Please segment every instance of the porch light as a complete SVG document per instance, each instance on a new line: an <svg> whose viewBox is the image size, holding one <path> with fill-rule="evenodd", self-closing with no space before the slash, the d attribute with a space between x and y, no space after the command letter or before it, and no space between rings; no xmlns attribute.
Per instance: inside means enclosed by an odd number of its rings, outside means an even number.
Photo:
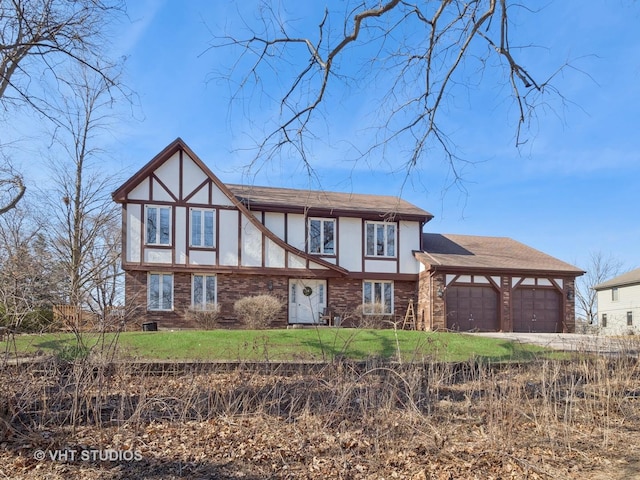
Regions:
<svg viewBox="0 0 640 480"><path fill-rule="evenodd" d="M442 298L444 295L444 288L443 290L442 286L439 286L437 290L437 296L438 298Z"/></svg>
<svg viewBox="0 0 640 480"><path fill-rule="evenodd" d="M573 289L569 289L567 293L567 300L572 301L574 300L574 291Z"/></svg>

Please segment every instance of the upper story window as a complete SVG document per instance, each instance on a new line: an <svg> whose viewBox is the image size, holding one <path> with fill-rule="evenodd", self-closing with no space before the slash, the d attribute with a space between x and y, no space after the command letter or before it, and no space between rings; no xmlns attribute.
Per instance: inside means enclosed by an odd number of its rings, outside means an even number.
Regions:
<svg viewBox="0 0 640 480"><path fill-rule="evenodd" d="M146 206L145 209L146 244L151 245L170 245L171 215L171 207L151 206Z"/></svg>
<svg viewBox="0 0 640 480"><path fill-rule="evenodd" d="M170 311L173 307L173 274L150 273L148 279L148 310L155 310Z"/></svg>
<svg viewBox="0 0 640 480"><path fill-rule="evenodd" d="M613 301L618 301L619 299L619 292L617 287L613 287L611 291L612 296L611 299Z"/></svg>
<svg viewBox="0 0 640 480"><path fill-rule="evenodd" d="M335 255L335 220L333 219L309 218L309 235L308 248L309 253L331 255Z"/></svg>
<svg viewBox="0 0 640 480"><path fill-rule="evenodd" d="M215 239L215 210L191 208L190 212L191 230L190 245L194 247L215 247L214 237Z"/></svg>
<svg viewBox="0 0 640 480"><path fill-rule="evenodd" d="M632 311L628 311L626 315L627 319L627 326L632 326L633 324L633 313Z"/></svg>
<svg viewBox="0 0 640 480"><path fill-rule="evenodd" d="M396 224L387 222L366 222L366 256L391 257L396 257Z"/></svg>

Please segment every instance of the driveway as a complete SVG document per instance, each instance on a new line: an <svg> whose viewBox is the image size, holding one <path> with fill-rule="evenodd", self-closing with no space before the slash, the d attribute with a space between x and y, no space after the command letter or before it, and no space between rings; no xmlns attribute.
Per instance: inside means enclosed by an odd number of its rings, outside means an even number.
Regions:
<svg viewBox="0 0 640 480"><path fill-rule="evenodd" d="M535 344L558 350L595 353L605 355L623 355L638 356L640 352L640 336L632 336L618 337L598 335L555 333L526 333L508 332L504 333L500 332L480 332L472 334L474 335L505 339L510 341Z"/></svg>

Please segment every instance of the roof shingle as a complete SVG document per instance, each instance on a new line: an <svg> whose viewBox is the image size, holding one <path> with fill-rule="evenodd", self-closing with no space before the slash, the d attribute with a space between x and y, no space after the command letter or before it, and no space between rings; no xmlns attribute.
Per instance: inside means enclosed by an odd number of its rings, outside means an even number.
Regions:
<svg viewBox="0 0 640 480"><path fill-rule="evenodd" d="M640 268L633 270L626 273L622 274L604 282L594 286L594 290L601 290L613 287L629 285L640 284Z"/></svg>
<svg viewBox="0 0 640 480"><path fill-rule="evenodd" d="M425 265L475 269L500 270L515 270L559 272L581 275L583 271L572 265L509 238L447 234L423 233L423 251L416 253L416 257Z"/></svg>
<svg viewBox="0 0 640 480"><path fill-rule="evenodd" d="M356 215L366 214L375 215L382 218L410 217L427 221L433 218L432 214L398 197L383 195L377 195L280 188L247 185L225 184L236 197L251 208L280 208L289 210L298 208L302 211L315 209L337 214L350 213Z"/></svg>

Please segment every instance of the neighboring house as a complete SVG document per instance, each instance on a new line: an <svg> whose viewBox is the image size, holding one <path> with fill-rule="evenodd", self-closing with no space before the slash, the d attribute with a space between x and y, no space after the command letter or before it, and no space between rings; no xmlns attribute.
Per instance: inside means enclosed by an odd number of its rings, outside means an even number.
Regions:
<svg viewBox="0 0 640 480"><path fill-rule="evenodd" d="M596 290L598 318L600 331L605 334L613 334L640 333L640 269L636 269L592 287Z"/></svg>
<svg viewBox="0 0 640 480"><path fill-rule="evenodd" d="M222 323L232 328L239 325L232 305L241 298L266 293L280 297L287 306L271 326L325 323L327 312L344 320L343 325L353 325L356 311L379 316L379 309L390 319L402 323L408 310L415 312L417 328L446 329L522 329L537 331L573 331L573 279L584 272L509 239L422 234L423 226L434 217L430 213L396 197L223 184L181 139L176 139L112 194L115 201L123 205L123 268L125 272L127 310L135 309L141 321L157 321L160 327L194 327L184 318L188 308L206 309L217 304ZM489 295L490 289L500 296L500 307L493 308L498 322L488 322L489 300L481 303L482 312L477 313L475 299L466 304L463 296ZM446 256L466 259L467 264L441 262ZM530 314L545 320L532 324L520 319ZM514 257L509 262L487 251L498 251ZM452 251L431 247L443 241ZM469 314L481 321L468 323ZM483 247L474 251L477 242Z"/></svg>

